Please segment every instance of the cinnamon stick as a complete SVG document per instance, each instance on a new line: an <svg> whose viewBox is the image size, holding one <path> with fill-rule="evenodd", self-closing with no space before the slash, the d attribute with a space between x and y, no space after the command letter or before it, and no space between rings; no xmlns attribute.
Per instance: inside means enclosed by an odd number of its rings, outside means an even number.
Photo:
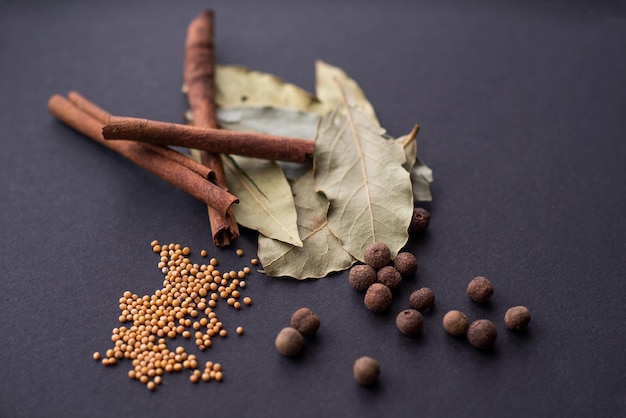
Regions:
<svg viewBox="0 0 626 418"><path fill-rule="evenodd" d="M205 128L127 117L112 116L104 127L102 132L105 139L110 140L124 139L150 143L160 145L168 145L199 149L214 153L234 154L264 159L304 163L314 155L314 140L300 139L288 137Z"/></svg>
<svg viewBox="0 0 626 418"><path fill-rule="evenodd" d="M212 182L217 184L217 174L207 166L199 163L193 159L177 151L167 147L148 144L143 144L148 148L186 167ZM78 92L72 91L68 93L68 100L72 103L79 109L95 119L101 124L101 128L106 124L111 114L98 106L81 95ZM104 145L109 146L106 143Z"/></svg>
<svg viewBox="0 0 626 418"><path fill-rule="evenodd" d="M217 128L214 95L214 28L213 11L207 10L194 19L189 25L185 45L184 82L187 87L187 96L192 114L193 125L201 127L210 128ZM219 247L228 245L239 236L239 231L232 206L229 210L228 217L224 217L210 206L207 206L209 220L212 237L215 245ZM215 183L228 190L222 161L220 155L204 151L200 151L201 162L215 172L216 178Z"/></svg>
<svg viewBox="0 0 626 418"><path fill-rule="evenodd" d="M232 205L237 202L237 198L192 170L164 156L153 148L131 141L119 141L113 142L105 141L101 134L102 128L101 122L60 95L53 95L48 102L48 110L56 117L67 125L124 156L149 171L166 181L193 196L208 205L225 214Z"/></svg>

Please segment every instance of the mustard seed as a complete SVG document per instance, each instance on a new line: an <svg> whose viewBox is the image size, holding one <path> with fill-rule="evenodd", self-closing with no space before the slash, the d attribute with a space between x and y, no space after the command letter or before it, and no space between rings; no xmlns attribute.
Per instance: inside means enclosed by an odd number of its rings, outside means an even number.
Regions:
<svg viewBox="0 0 626 418"><path fill-rule="evenodd" d="M244 252L243 251L242 249L237 249L236 251L236 255L240 257L242 256Z"/></svg>
<svg viewBox="0 0 626 418"><path fill-rule="evenodd" d="M94 352L92 358L97 361L100 360L101 357L99 352Z"/></svg>
<svg viewBox="0 0 626 418"><path fill-rule="evenodd" d="M418 266L416 258L412 253L408 252L400 252L394 260L394 266L400 273L405 278L413 276L416 273Z"/></svg>
<svg viewBox="0 0 626 418"><path fill-rule="evenodd" d="M251 264L256 265L260 264L259 263L259 260L256 258L252 259L251 260Z"/></svg>
<svg viewBox="0 0 626 418"><path fill-rule="evenodd" d="M275 341L275 345L278 351L282 354L286 356L294 356L300 352L303 346L304 342L302 334L295 329L291 327L284 327L278 334Z"/></svg>
<svg viewBox="0 0 626 418"><path fill-rule="evenodd" d="M433 291L429 288L424 287L413 292L409 297L409 303L412 308L421 311L429 309L434 305L435 296Z"/></svg>
<svg viewBox="0 0 626 418"><path fill-rule="evenodd" d="M422 329L423 325L423 318L422 314L418 311L414 309L407 309L402 311L397 315L396 320L396 325L399 331L403 334L407 336L414 336L420 333Z"/></svg>
<svg viewBox="0 0 626 418"><path fill-rule="evenodd" d="M388 309L392 301L392 293L390 289L386 286L380 283L373 283L368 289L365 295L364 299L364 303L367 308L371 311L377 313L382 313Z"/></svg>
<svg viewBox="0 0 626 418"><path fill-rule="evenodd" d="M494 291L493 285L487 278L479 276L470 281L467 287L467 293L471 300L477 303L484 303L488 302L492 295Z"/></svg>
<svg viewBox="0 0 626 418"><path fill-rule="evenodd" d="M473 322L470 326L467 333L467 337L471 345L479 349L485 350L491 347L495 343L497 336L497 330L494 323L486 319L481 319Z"/></svg>
<svg viewBox="0 0 626 418"><path fill-rule="evenodd" d="M360 385L365 386L369 386L374 384L377 382L380 372L380 366L378 362L374 359L367 356L363 356L356 360L353 367L353 376L356 382Z"/></svg>
<svg viewBox="0 0 626 418"><path fill-rule="evenodd" d="M206 257L207 255L207 251L203 249L204 250L201 250L200 254L202 257Z"/></svg>
<svg viewBox="0 0 626 418"><path fill-rule="evenodd" d="M377 273L377 281L383 284L392 290L396 289L401 283L402 277L399 271L395 267L391 266L383 266Z"/></svg>
<svg viewBox="0 0 626 418"><path fill-rule="evenodd" d="M319 328L320 324L319 316L306 306L295 311L291 318L290 324L292 328L296 329L300 333L305 336L315 334Z"/></svg>
<svg viewBox="0 0 626 418"><path fill-rule="evenodd" d="M422 233L426 231L429 225L430 217L430 213L426 209L420 208L414 208L413 213L409 227L409 234L414 235Z"/></svg>
<svg viewBox="0 0 626 418"><path fill-rule="evenodd" d="M509 329L515 331L520 331L526 329L531 319L531 315L529 309L524 306L516 306L508 309L505 314L504 318L505 326Z"/></svg>
<svg viewBox="0 0 626 418"><path fill-rule="evenodd" d="M454 336L460 336L464 335L467 331L469 325L469 321L467 316L463 312L456 310L452 310L444 315L443 322L443 327L445 331Z"/></svg>
<svg viewBox="0 0 626 418"><path fill-rule="evenodd" d="M389 264L391 260L390 248L384 243L378 242L374 243L367 247L364 253L364 262L369 265L376 270L377 270Z"/></svg>
<svg viewBox="0 0 626 418"><path fill-rule="evenodd" d="M376 271L370 266L366 264L360 264L352 267L350 270L348 279L351 286L355 289L361 291L365 291L372 284L376 282Z"/></svg>
<svg viewBox="0 0 626 418"><path fill-rule="evenodd" d="M244 297L243 299L243 303L248 306L251 305L252 301L253 300L249 297Z"/></svg>
<svg viewBox="0 0 626 418"><path fill-rule="evenodd" d="M243 335L244 331L243 327L239 326L236 329L236 333L240 335Z"/></svg>

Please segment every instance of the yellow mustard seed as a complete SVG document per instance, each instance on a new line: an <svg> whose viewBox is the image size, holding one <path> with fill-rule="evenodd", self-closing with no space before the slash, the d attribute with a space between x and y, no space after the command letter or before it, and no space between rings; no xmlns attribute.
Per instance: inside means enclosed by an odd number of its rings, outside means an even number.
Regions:
<svg viewBox="0 0 626 418"><path fill-rule="evenodd" d="M252 301L252 299L251 298L246 296L246 297L243 298L243 303L248 306L251 305Z"/></svg>
<svg viewBox="0 0 626 418"><path fill-rule="evenodd" d="M248 273L249 275L251 271L250 267L247 266L243 268L243 272L247 275Z"/></svg>
<svg viewBox="0 0 626 418"><path fill-rule="evenodd" d="M217 266L218 264L218 260L215 258L211 258L209 262L212 266Z"/></svg>
<svg viewBox="0 0 626 418"><path fill-rule="evenodd" d="M101 357L99 352L94 352L92 356L93 359L97 361L100 360Z"/></svg>
<svg viewBox="0 0 626 418"><path fill-rule="evenodd" d="M206 257L207 255L207 251L203 249L204 250L201 250L200 254L202 257Z"/></svg>
<svg viewBox="0 0 626 418"><path fill-rule="evenodd" d="M189 247L184 247L182 250L182 254L185 255L185 256L190 254L190 250Z"/></svg>
<svg viewBox="0 0 626 418"><path fill-rule="evenodd" d="M259 260L256 258L251 259L251 264L256 265L260 264L259 263Z"/></svg>
<svg viewBox="0 0 626 418"><path fill-rule="evenodd" d="M153 240L150 244L151 247L153 247L159 244L159 241L157 240Z"/></svg>
<svg viewBox="0 0 626 418"><path fill-rule="evenodd" d="M221 329L223 330L220 330L219 335L221 337L226 337L227 335L227 331L225 329Z"/></svg>
<svg viewBox="0 0 626 418"><path fill-rule="evenodd" d="M223 379L223 373L221 371L217 371L215 374L215 380L220 381L224 380Z"/></svg>
<svg viewBox="0 0 626 418"><path fill-rule="evenodd" d="M239 326L236 329L236 333L240 335L241 335L245 332L244 331L243 327Z"/></svg>
<svg viewBox="0 0 626 418"><path fill-rule="evenodd" d="M240 257L244 254L243 250L241 249L237 249L236 251L236 255Z"/></svg>

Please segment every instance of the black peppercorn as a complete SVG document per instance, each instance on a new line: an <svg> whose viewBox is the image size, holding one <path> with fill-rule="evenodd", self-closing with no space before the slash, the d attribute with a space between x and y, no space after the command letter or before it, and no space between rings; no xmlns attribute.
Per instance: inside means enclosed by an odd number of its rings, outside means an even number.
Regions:
<svg viewBox="0 0 626 418"><path fill-rule="evenodd" d="M495 343L497 336L496 326L490 320L482 319L473 322L470 326L467 333L467 337L471 345L480 349L488 349Z"/></svg>
<svg viewBox="0 0 626 418"><path fill-rule="evenodd" d="M303 307L294 312L291 318L291 327L295 329L305 336L314 334L319 328L320 324L320 320L317 314L315 314L310 308Z"/></svg>
<svg viewBox="0 0 626 418"><path fill-rule="evenodd" d="M372 284L376 281L376 271L370 266L366 264L361 265L356 265L351 268L349 274L349 282L352 287L357 290L361 291L365 291Z"/></svg>
<svg viewBox="0 0 626 418"><path fill-rule="evenodd" d="M530 321L531 317L530 311L524 306L515 306L507 310L504 317L504 321L507 328L511 330L518 331L525 329L528 325Z"/></svg>
<svg viewBox="0 0 626 418"><path fill-rule="evenodd" d="M451 310L444 316L443 321L443 327L445 331L454 336L460 336L465 334L468 328L469 324L468 318L463 312L456 310Z"/></svg>
<svg viewBox="0 0 626 418"><path fill-rule="evenodd" d="M386 244L379 242L372 244L368 246L364 253L364 262L369 265L376 270L377 270L389 264L391 260L390 250Z"/></svg>
<svg viewBox="0 0 626 418"><path fill-rule="evenodd" d="M488 302L492 295L494 291L493 285L489 280L484 277L478 277L474 278L467 286L467 294L474 302L479 303L484 303Z"/></svg>
<svg viewBox="0 0 626 418"><path fill-rule="evenodd" d="M435 295L433 291L429 288L424 287L413 292L409 297L409 303L412 308L421 311L426 310L430 308L434 305Z"/></svg>
<svg viewBox="0 0 626 418"><path fill-rule="evenodd" d="M404 277L410 277L416 273L418 266L417 261L415 257L412 253L408 252L399 252L394 261L394 266L400 273Z"/></svg>
<svg viewBox="0 0 626 418"><path fill-rule="evenodd" d="M422 329L423 325L423 318L422 314L418 311L413 309L407 309L400 312L396 318L396 325L399 331L403 334L407 336L413 336L419 334Z"/></svg>
<svg viewBox="0 0 626 418"><path fill-rule="evenodd" d="M291 327L286 327L281 330L277 336L275 341L275 345L278 351L282 354L286 356L293 356L299 353L303 347L304 341L302 334L295 329Z"/></svg>
<svg viewBox="0 0 626 418"><path fill-rule="evenodd" d="M412 235L423 233L428 227L430 219L430 213L426 210L422 208L414 208L412 218L409 227L409 234Z"/></svg>
<svg viewBox="0 0 626 418"><path fill-rule="evenodd" d="M367 356L363 356L356 360L353 367L353 376L356 382L360 385L367 386L372 385L377 382L380 372L380 366L378 362L374 359Z"/></svg>
<svg viewBox="0 0 626 418"><path fill-rule="evenodd" d="M392 301L392 293L390 289L386 286L380 283L373 283L368 289L365 295L364 299L364 303L367 308L371 311L377 313L382 313L388 309Z"/></svg>
<svg viewBox="0 0 626 418"><path fill-rule="evenodd" d="M402 278L401 274L392 266L384 266L379 270L377 274L377 278L378 282L383 284L392 290L397 288L401 282Z"/></svg>

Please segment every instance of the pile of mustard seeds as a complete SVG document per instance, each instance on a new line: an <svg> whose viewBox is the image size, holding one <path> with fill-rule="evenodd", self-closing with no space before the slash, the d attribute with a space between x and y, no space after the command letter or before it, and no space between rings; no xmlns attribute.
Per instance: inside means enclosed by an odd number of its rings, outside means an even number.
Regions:
<svg viewBox="0 0 626 418"><path fill-rule="evenodd" d="M130 359L132 364L127 376L144 384L151 391L162 383L164 373L191 371L189 379L193 384L199 381L222 381L224 376L221 364L208 361L200 370L197 355L187 353L183 345L170 349L167 343L178 338L193 339L200 352L210 347L214 338L226 338L228 332L214 310L220 301L225 301L226 305L237 310L252 303L251 297L241 295L246 286L245 278L252 272L248 266L238 271L221 272L218 268L218 260L212 257L207 265L192 263L189 259L190 249L179 244L160 245L156 240L151 243L153 251L160 255L159 269L164 275L163 286L152 294L142 296L126 291L119 300L119 323L126 324L113 329L111 337L114 346L106 350L102 359L99 351L93 354L94 360L100 360L103 365L112 366L124 359ZM243 335L243 326L234 328L239 335ZM202 258L207 256L206 250L201 251ZM237 250L238 257L244 254L241 250Z"/></svg>

